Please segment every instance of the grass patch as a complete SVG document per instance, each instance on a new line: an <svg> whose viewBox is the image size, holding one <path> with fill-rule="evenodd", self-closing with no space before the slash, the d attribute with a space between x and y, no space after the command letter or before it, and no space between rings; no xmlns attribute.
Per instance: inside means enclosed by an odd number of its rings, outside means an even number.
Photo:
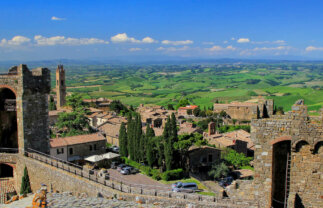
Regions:
<svg viewBox="0 0 323 208"><path fill-rule="evenodd" d="M201 191L203 192L196 192L197 194L211 196L215 196L217 195L213 192L205 192Z"/></svg>
<svg viewBox="0 0 323 208"><path fill-rule="evenodd" d="M240 169L246 169L254 171L254 167L248 166L241 166Z"/></svg>

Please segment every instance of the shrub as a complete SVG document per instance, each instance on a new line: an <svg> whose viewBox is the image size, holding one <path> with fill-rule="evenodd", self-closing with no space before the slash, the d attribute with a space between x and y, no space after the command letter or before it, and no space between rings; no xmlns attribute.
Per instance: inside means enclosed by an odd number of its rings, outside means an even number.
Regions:
<svg viewBox="0 0 323 208"><path fill-rule="evenodd" d="M173 180L181 179L183 177L184 173L183 169L179 168L181 169L177 169L166 171L163 173L162 172L161 178L166 181Z"/></svg>
<svg viewBox="0 0 323 208"><path fill-rule="evenodd" d="M25 165L24 172L24 176L23 174L22 180L20 194L24 194L31 193L31 190L29 177L27 169L27 168Z"/></svg>

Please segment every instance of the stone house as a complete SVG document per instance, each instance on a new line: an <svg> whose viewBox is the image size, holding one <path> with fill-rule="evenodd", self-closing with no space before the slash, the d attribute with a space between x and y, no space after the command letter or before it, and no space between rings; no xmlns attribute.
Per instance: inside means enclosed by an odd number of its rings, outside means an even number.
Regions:
<svg viewBox="0 0 323 208"><path fill-rule="evenodd" d="M218 149L213 147L207 146L199 146L201 147L195 146L193 146L189 148L188 156L189 154L189 165L190 171L197 173L198 172L203 172L211 168L212 165L217 163L220 161L221 157L221 150Z"/></svg>
<svg viewBox="0 0 323 208"><path fill-rule="evenodd" d="M176 113L176 111L172 110L166 110L164 107L160 106L145 106L142 104L137 108L137 112L140 113L143 125L150 125L154 128L163 128L166 122L168 117L170 117L172 113Z"/></svg>
<svg viewBox="0 0 323 208"><path fill-rule="evenodd" d="M268 100L260 98L244 102L237 102L235 101L228 104L221 104L215 103L213 107L214 107L214 112L219 113L223 111L227 113L230 117L231 119L235 119L239 121L250 121L253 119L263 118L267 118L273 115L274 107L274 103L272 99Z"/></svg>
<svg viewBox="0 0 323 208"><path fill-rule="evenodd" d="M60 138L50 139L50 155L56 158L66 161L70 161L81 160L85 157L92 155L103 154L106 150L106 139L102 134L98 133L93 133L95 134L82 135Z"/></svg>
<svg viewBox="0 0 323 208"><path fill-rule="evenodd" d="M179 117L182 116L184 117L189 116L187 113L188 110L192 110L192 113L194 109L199 107L196 105L189 105L187 106L178 108L177 112Z"/></svg>
<svg viewBox="0 0 323 208"><path fill-rule="evenodd" d="M119 132L121 124L122 123L117 123L107 122L98 127L99 130L106 138L107 143L114 145L119 146Z"/></svg>
<svg viewBox="0 0 323 208"><path fill-rule="evenodd" d="M207 140L209 144L215 145L220 148L230 148L240 153L244 153L247 156L253 156L254 146L253 142L251 141L250 134L247 132L243 130L239 130L231 132L220 134L215 131L215 124L216 123L213 122L209 123L209 125L208 132L203 132L203 138Z"/></svg>
<svg viewBox="0 0 323 208"><path fill-rule="evenodd" d="M193 123L185 122L181 123L180 122L178 133L178 135L185 134L200 133L204 132L199 128L195 126L194 125Z"/></svg>

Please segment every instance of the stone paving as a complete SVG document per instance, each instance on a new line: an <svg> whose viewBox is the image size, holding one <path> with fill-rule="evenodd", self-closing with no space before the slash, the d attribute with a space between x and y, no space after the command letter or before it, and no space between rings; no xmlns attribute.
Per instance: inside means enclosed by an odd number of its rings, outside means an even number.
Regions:
<svg viewBox="0 0 323 208"><path fill-rule="evenodd" d="M95 198L84 198L72 196L68 194L47 193L48 208L111 208L125 208L129 207L152 208L174 208L179 206L167 206L148 204L139 204L134 201L124 201L115 199ZM6 205L0 205L0 208L21 208L32 207L32 200L34 195L25 198Z"/></svg>
<svg viewBox="0 0 323 208"><path fill-rule="evenodd" d="M109 207L116 208L139 207L146 208L153 208L166 207L170 208L174 207L175 208L177 206L167 206L148 204L139 204L134 201L125 201L116 199L94 198L88 197L90 198L84 198L72 196L68 194L61 194L53 193L47 195L48 207L49 208L101 208L105 208Z"/></svg>

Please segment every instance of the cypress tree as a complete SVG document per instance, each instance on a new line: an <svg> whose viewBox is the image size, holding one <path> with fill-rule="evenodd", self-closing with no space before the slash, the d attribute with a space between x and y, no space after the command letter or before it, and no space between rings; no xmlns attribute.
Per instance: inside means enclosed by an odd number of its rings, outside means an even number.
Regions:
<svg viewBox="0 0 323 208"><path fill-rule="evenodd" d="M146 143L146 154L147 162L150 167L153 167L154 160L155 158L154 159L153 145L153 141L151 140L147 140Z"/></svg>
<svg viewBox="0 0 323 208"><path fill-rule="evenodd" d="M128 117L131 119L128 119L128 127L127 142L128 150L128 154L131 160L132 159L133 161L134 157L134 154L133 141L134 127L133 129L134 122L131 116Z"/></svg>
<svg viewBox="0 0 323 208"><path fill-rule="evenodd" d="M164 141L163 137L157 137L159 138L155 140L156 143L155 144L157 148L158 167L161 167L163 164L164 156L164 152L163 139Z"/></svg>
<svg viewBox="0 0 323 208"><path fill-rule="evenodd" d="M122 122L120 127L119 134L119 138L120 154L121 156L125 157L129 156L128 155L127 138L128 140L127 135L126 128L124 122Z"/></svg>
<svg viewBox="0 0 323 208"><path fill-rule="evenodd" d="M24 174L22 178L22 180L20 192L21 196L23 194L31 193L31 190L29 177L26 165L24 169Z"/></svg>
<svg viewBox="0 0 323 208"><path fill-rule="evenodd" d="M173 113L172 112L171 119L171 134L173 142L177 141L178 137L177 127L175 114Z"/></svg>
<svg viewBox="0 0 323 208"><path fill-rule="evenodd" d="M166 170L170 170L172 169L173 157L173 150L172 145L171 138L167 138L165 142L164 150L165 160Z"/></svg>
<svg viewBox="0 0 323 208"><path fill-rule="evenodd" d="M165 160L166 170L171 170L172 166L173 152L172 144L172 140L174 135L172 127L172 124L170 119L168 116L167 120L163 134L164 148L164 156Z"/></svg>
<svg viewBox="0 0 323 208"><path fill-rule="evenodd" d="M143 148L144 150L143 156L144 156L143 160L147 159L148 165L150 161L150 165L148 166L152 167L153 161L153 148L152 141L151 141L154 136L155 138L155 133L153 129L153 128L150 127L150 125L147 125L145 139Z"/></svg>

